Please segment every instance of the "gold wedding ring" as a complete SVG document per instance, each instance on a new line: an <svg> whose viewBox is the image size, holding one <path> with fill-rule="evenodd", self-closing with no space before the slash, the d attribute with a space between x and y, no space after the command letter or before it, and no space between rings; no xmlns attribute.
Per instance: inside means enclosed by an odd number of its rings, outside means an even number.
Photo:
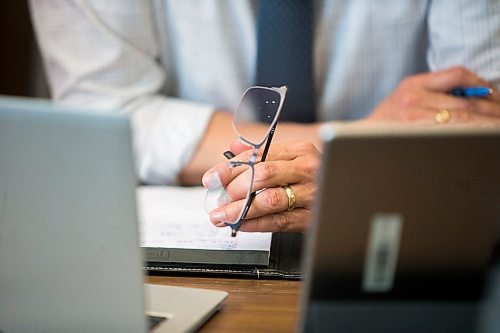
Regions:
<svg viewBox="0 0 500 333"><path fill-rule="evenodd" d="M296 205L296 196L294 192L290 186L288 185L281 186L285 191L287 195L288 199L288 206L287 211L290 211L294 209Z"/></svg>
<svg viewBox="0 0 500 333"><path fill-rule="evenodd" d="M443 108L444 109L440 109L435 115L435 120L438 122L436 123L443 124L448 123L451 119L451 115L449 111L447 109Z"/></svg>

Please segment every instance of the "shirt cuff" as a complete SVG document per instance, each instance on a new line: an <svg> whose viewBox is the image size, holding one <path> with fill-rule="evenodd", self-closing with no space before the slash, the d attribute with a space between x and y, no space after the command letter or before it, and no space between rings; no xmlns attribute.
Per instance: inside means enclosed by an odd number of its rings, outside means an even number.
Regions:
<svg viewBox="0 0 500 333"><path fill-rule="evenodd" d="M178 173L191 159L204 133L214 111L214 107L207 105L164 96L150 95L136 100L124 108L125 112L130 113L132 123L133 141L137 172L141 182L148 184L161 184L166 185L175 184Z"/></svg>

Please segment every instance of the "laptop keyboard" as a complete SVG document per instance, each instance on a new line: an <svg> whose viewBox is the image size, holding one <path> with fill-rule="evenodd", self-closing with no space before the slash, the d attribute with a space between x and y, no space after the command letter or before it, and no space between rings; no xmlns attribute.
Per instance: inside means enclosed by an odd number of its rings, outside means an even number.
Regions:
<svg viewBox="0 0 500 333"><path fill-rule="evenodd" d="M166 317L154 316L150 315L146 315L147 319L148 327L150 331L157 327L160 323L167 319Z"/></svg>

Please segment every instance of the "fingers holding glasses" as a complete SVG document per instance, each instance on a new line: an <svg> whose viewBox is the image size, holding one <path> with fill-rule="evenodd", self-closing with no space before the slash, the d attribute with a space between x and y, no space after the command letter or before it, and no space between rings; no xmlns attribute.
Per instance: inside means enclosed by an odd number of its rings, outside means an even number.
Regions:
<svg viewBox="0 0 500 333"><path fill-rule="evenodd" d="M286 184L307 183L312 183L315 179L316 172L319 167L320 153L313 144L304 142L295 142L283 145L278 144L270 148L266 161L254 164L252 171L249 166L244 164L239 166L233 167L227 165L217 169L222 183L230 197L236 200L246 197L250 183L252 186L252 191L258 191L269 188L278 187ZM248 150L231 160L243 160L249 157ZM258 156L256 161L260 161L260 156Z"/></svg>
<svg viewBox="0 0 500 333"><path fill-rule="evenodd" d="M309 213L316 191L316 174L319 167L320 154L313 144L296 142L285 145L276 145L269 150L268 158L265 162L257 163L254 167L254 177L251 191L258 191L248 211L244 225L249 224L242 228L243 231L276 231L280 230L293 231L303 231L309 220ZM210 212L210 218L213 224L220 227L225 226L227 221L237 221L247 202L247 197L251 180L250 172L246 171L238 173L225 174L221 177L233 177L225 187L231 200L221 204L215 209ZM223 167L218 172L224 173Z"/></svg>
<svg viewBox="0 0 500 333"><path fill-rule="evenodd" d="M245 162L249 161L253 153L252 149L244 151L227 162L219 163L207 171L203 177L202 182L205 187L209 189L223 186L234 201L245 197L253 175L253 183L252 190L254 191L269 187L275 187L290 183L305 182L314 179L316 170L319 166L320 153L312 143L304 142L295 142L288 144L277 144L271 147L265 162L254 164L254 170L247 164L243 164L236 166L232 166L230 162ZM261 151L257 156L257 161L261 160Z"/></svg>
<svg viewBox="0 0 500 333"><path fill-rule="evenodd" d="M316 188L314 183L297 184L267 188L257 192L251 204L247 214L245 220L251 220L257 218L304 208L308 209L311 205L315 194ZM226 202L218 202L217 208L209 212L210 220L215 226L224 227L229 223L238 221L240 216L249 198L245 196L244 198L237 200L229 200Z"/></svg>
<svg viewBox="0 0 500 333"><path fill-rule="evenodd" d="M284 213L299 209L309 209L312 203L316 189L314 184L295 184L285 186L268 188L257 193L251 205L246 218L248 220L270 215ZM230 221L236 221L245 205L246 199L241 199L224 205L210 212L210 219L213 224L220 227L226 226L225 222Z"/></svg>

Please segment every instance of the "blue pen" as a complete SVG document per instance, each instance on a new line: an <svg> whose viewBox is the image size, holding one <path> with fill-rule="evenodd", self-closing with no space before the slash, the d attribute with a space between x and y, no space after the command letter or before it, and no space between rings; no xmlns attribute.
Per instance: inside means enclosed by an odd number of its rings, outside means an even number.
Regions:
<svg viewBox="0 0 500 333"><path fill-rule="evenodd" d="M492 92L493 92L491 88L487 87L477 86L479 87L458 87L453 89L450 93L455 96L468 97L485 97L492 94Z"/></svg>

